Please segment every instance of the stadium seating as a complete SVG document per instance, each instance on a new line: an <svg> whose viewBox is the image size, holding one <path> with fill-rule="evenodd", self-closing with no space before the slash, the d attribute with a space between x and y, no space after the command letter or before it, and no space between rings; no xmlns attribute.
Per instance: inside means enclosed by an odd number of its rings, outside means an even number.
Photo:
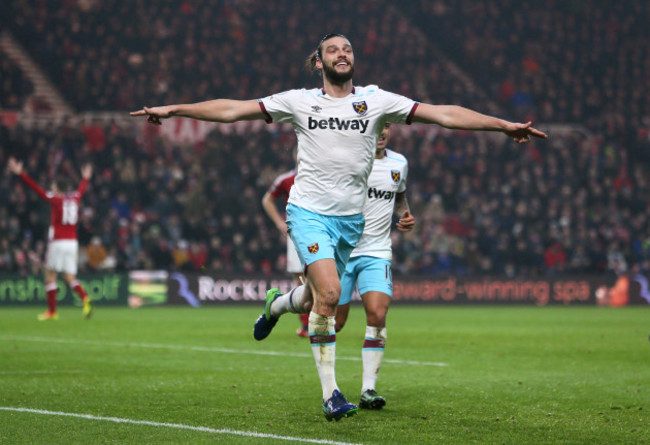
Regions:
<svg viewBox="0 0 650 445"><path fill-rule="evenodd" d="M145 105L197 101L214 97L253 98L290 88L318 85L319 81L301 68L303 60L326 32L344 31L356 46L358 84L373 83L425 102L458 104L513 119L569 125L546 142L517 146L501 138L462 132L395 131L390 146L409 158L409 199L418 223L413 233L394 235L396 274L529 274L598 273L635 268L650 271L650 222L646 212L650 186L645 173L650 165L650 104L646 23L650 6L641 0L608 4L592 2L506 1L488 5L471 2L412 1L402 4L399 10L388 1L349 2L343 12L338 2L304 2L296 9L289 0L230 2L167 0L156 4L108 0L101 2L1 2L2 22L34 57L77 111L129 111ZM106 119L66 120L49 125L0 127L0 163L13 154L25 160L26 170L44 185L56 170L78 178L81 162L91 161L97 168L81 214L80 241L85 248L98 235L110 259L101 266L110 269L151 268L273 273L284 271L284 245L279 233L262 213L260 199L275 176L292 167L290 130L211 133L204 143L188 147ZM48 209L6 173L0 179L0 269L24 273L40 269ZM6 89L23 97L26 90L14 80ZM3 59L2 69L16 79L15 69ZM338 17L335 30L325 17Z"/></svg>

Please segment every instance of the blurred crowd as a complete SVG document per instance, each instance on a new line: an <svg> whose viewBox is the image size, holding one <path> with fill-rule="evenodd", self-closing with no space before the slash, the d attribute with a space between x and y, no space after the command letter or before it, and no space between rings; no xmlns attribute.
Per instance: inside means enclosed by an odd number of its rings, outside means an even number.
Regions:
<svg viewBox="0 0 650 445"><path fill-rule="evenodd" d="M411 1L396 7L390 1L324 2L261 1L163 0L152 6L151 2L8 0L0 4L0 21L27 49L77 111L129 111L149 105L198 101L218 97L250 99L291 88L318 86L319 80L302 69L302 62L325 33L343 31L356 47L356 84L372 83L418 100L462 105L517 121L575 124L576 131L551 134L549 141L518 146L497 135L395 128L390 147L409 158L408 196L418 225L412 233L393 235L395 274L456 274L539 274L620 272L634 268L650 272L650 224L648 213L650 146L650 61L646 28L650 6L642 0L619 2L560 2L555 0L486 2ZM96 169L83 204L80 227L82 270L173 269L186 270L279 273L284 272L284 240L264 214L259 201L275 176L293 167L291 150L296 141L290 128L276 127L243 134L214 131L203 144L182 146L148 133L144 126L69 119L60 124L32 128L19 123L11 128L0 126L0 166L12 155L24 160L26 171L46 187L56 173L78 178L82 163L91 162ZM50 209L5 170L0 177L0 269L26 273L41 271ZM4 55L0 62L2 108L20 108L31 87Z"/></svg>
<svg viewBox="0 0 650 445"><path fill-rule="evenodd" d="M426 37L413 28L407 18L387 13L388 2L362 0L358 2L301 2L298 8L294 0L219 0L160 0L155 5L143 0L124 2L119 0L50 2L41 0L4 0L0 5L1 19L48 73L54 83L78 111L139 109L144 104L185 103L220 97L248 99L261 97L290 88L313 87L316 80L302 68L304 61L325 34L344 31L354 44L359 62L354 79L360 84L377 83L382 87L421 100L478 106L485 96L465 87L464 82L447 69L444 62L431 55ZM398 65L400 69L385 69Z"/></svg>
<svg viewBox="0 0 650 445"><path fill-rule="evenodd" d="M302 2L298 9L292 0L219 0L160 0L154 6L143 0L72 0L53 2L41 0L7 0L0 3L1 21L29 51L77 110L130 110L149 104L192 102L212 97L254 98L290 88L313 85L313 79L300 66L323 34L343 31L353 42L359 62L356 77L358 84L377 83L383 88L432 103L454 103L511 117L529 117L534 121L582 123L597 129L605 120L619 125L634 124L650 113L650 59L647 26L650 16L650 3L644 0L606 1L506 0L497 2L413 0L396 6L388 0L362 0L355 2Z"/></svg>
<svg viewBox="0 0 650 445"><path fill-rule="evenodd" d="M650 218L647 212L650 186L646 173L650 164L650 139L640 137L631 149L615 137L586 137L578 132L555 137L546 142L518 146L500 135L447 131L432 133L420 125L408 130L395 126L390 146L409 158L408 197L418 225L412 233L393 233L395 273L438 275L458 274L537 275L541 274L622 272L631 268L650 269ZM122 127L91 122L75 125L66 123L32 131L19 125L1 132L2 166L10 155L24 160L26 171L47 188L56 173L79 179L82 164L90 161L96 169L83 202L78 234L82 248L82 270L173 269L179 270L282 273L286 264L284 240L263 212L260 200L276 176L293 167L291 149L296 142L291 128L279 126L248 133L213 131L202 145L176 146L161 136L146 137L146 126ZM0 180L0 269L28 273L40 270L49 218L49 207L6 170Z"/></svg>
<svg viewBox="0 0 650 445"><path fill-rule="evenodd" d="M175 147L160 137L143 144L142 136L133 129L91 122L80 125L64 124L31 130L18 126L11 130L3 128L0 139L3 166L10 155L23 160L25 171L46 189L57 174L80 180L80 167L89 161L95 168L89 189L82 201L79 229L82 269L144 269L219 270L245 272L284 270L284 243L261 211L260 200L266 188L281 170L291 168L291 133L261 133L248 137L237 135L213 135L200 147ZM5 171L0 182L0 243L3 247L0 260L0 269L24 272L39 269L49 220L49 206L23 185L21 180Z"/></svg>
<svg viewBox="0 0 650 445"><path fill-rule="evenodd" d="M515 117L528 112L536 121L551 122L581 123L596 131L605 122L616 125L637 124L650 115L650 47L647 28L650 21L650 2L639 0L612 2L596 0L570 1L548 0L502 0L497 2L416 0L400 4L400 10L456 63L466 72L479 74L472 77L478 86L499 102L499 106Z"/></svg>
<svg viewBox="0 0 650 445"><path fill-rule="evenodd" d="M0 61L0 109L15 109L13 110L22 109L34 91L34 86L32 83L11 58L1 56Z"/></svg>

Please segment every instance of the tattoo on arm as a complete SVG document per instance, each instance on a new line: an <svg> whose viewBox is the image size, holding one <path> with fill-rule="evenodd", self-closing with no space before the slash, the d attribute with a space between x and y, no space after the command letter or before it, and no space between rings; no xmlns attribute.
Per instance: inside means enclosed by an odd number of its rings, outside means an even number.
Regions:
<svg viewBox="0 0 650 445"><path fill-rule="evenodd" d="M400 217L402 216L404 212L408 211L410 212L408 201L406 196L406 192L396 193L396 197L394 211L397 216Z"/></svg>

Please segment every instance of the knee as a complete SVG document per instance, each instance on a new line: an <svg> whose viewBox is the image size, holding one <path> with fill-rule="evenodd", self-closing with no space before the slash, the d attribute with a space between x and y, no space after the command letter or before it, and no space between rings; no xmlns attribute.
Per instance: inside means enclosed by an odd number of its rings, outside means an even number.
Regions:
<svg viewBox="0 0 650 445"><path fill-rule="evenodd" d="M386 320L387 310L375 310L366 314L367 318L367 326L384 327L386 324Z"/></svg>
<svg viewBox="0 0 650 445"><path fill-rule="evenodd" d="M339 283L333 283L322 288L319 293L322 300L324 304L335 306L338 304L341 292L341 288Z"/></svg>

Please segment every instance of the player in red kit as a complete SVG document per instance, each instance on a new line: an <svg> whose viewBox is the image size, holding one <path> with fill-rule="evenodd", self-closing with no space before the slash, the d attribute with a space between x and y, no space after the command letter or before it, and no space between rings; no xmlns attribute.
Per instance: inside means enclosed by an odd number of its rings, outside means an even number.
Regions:
<svg viewBox="0 0 650 445"><path fill-rule="evenodd" d="M66 283L81 299L83 306L83 314L86 319L90 317L93 309L91 301L84 289L76 279L78 255L77 225L79 213L79 202L86 189L92 173L92 166L88 164L82 168L82 181L77 190L73 191L65 178L55 179L49 192L42 188L24 172L22 162L9 158L9 170L20 177L27 186L37 193L41 198L50 203L51 209L51 223L49 231L45 268L45 287L48 305L48 310L37 318L42 321L59 319L56 308L58 288L57 283L57 274L61 273Z"/></svg>
<svg viewBox="0 0 650 445"><path fill-rule="evenodd" d="M283 199L283 206L286 207L287 202L292 185L293 186L297 170L293 169L277 177L262 199L262 204L265 211L286 239L287 245L287 272L291 273L293 277L295 286L302 285L302 266L296 249L291 239L287 233L287 225L284 217L277 211L276 202L279 199ZM301 326L297 331L297 335L304 338L308 338L308 322L309 314L298 314L301 322Z"/></svg>

